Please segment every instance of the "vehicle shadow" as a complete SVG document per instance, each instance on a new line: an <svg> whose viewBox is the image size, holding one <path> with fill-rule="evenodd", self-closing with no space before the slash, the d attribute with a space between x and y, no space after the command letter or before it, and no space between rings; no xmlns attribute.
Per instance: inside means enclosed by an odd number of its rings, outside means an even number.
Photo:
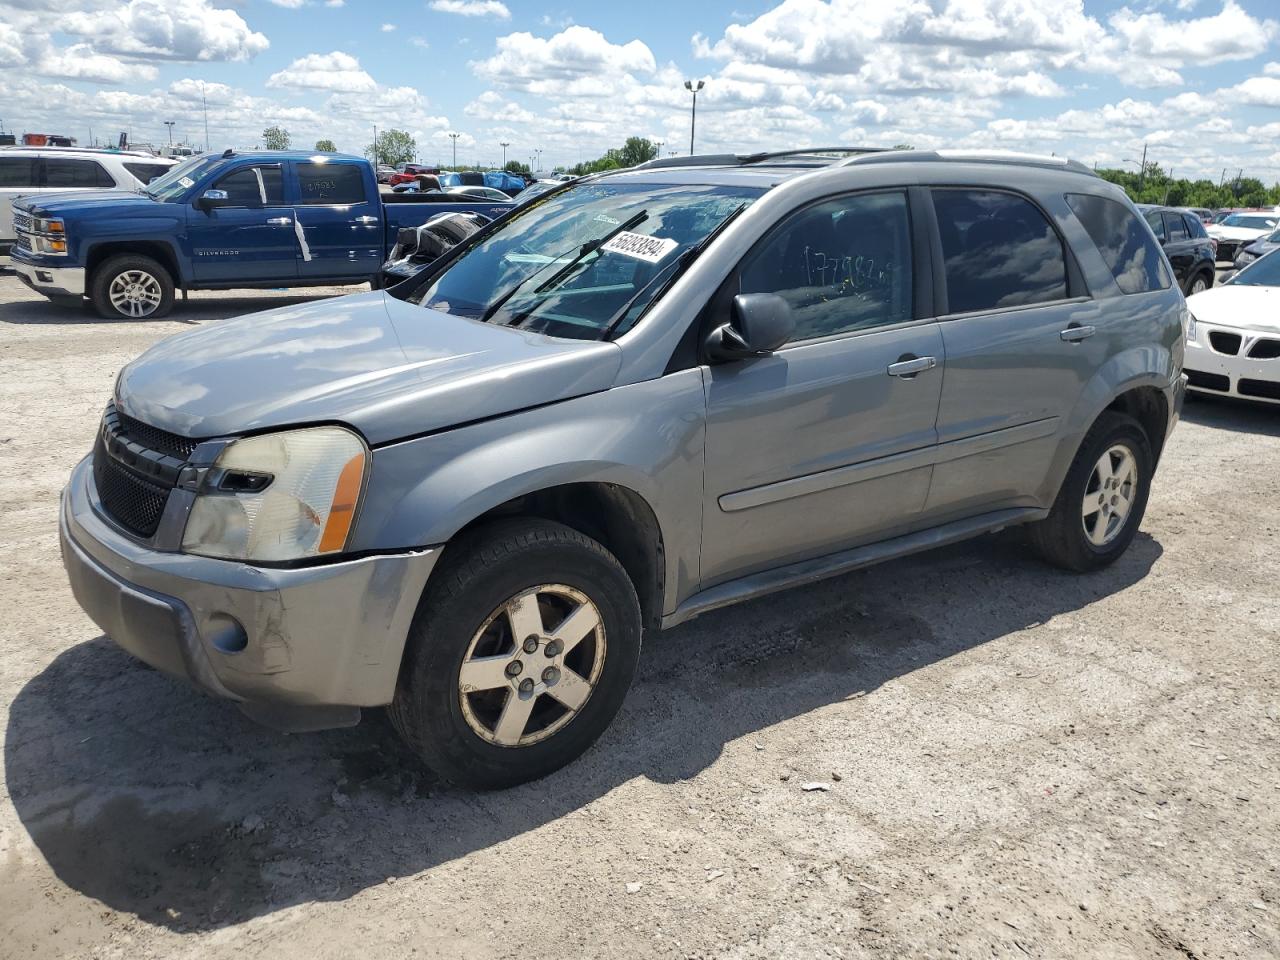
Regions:
<svg viewBox="0 0 1280 960"><path fill-rule="evenodd" d="M480 795L440 785L399 743L380 711L354 729L288 737L256 727L229 705L210 700L134 661L102 637L64 651L20 691L10 711L4 757L8 788L20 819L53 871L68 887L145 921L179 931L216 929L300 903L341 900L390 878L407 877L535 829L579 809L635 777L671 784L695 776L718 760L728 743L821 707L874 691L893 679L1125 589L1144 577L1163 552L1158 542L1141 533L1123 559L1106 571L1075 577L1040 565L1012 532L865 570L714 613L647 640L637 682L615 724L585 757L549 778L510 791ZM32 909L39 909L40 885L17 876L12 885L33 890ZM761 779L776 779L777 759L762 762Z"/></svg>
<svg viewBox="0 0 1280 960"><path fill-rule="evenodd" d="M1182 418L1188 422L1232 431L1280 437L1280 407L1269 404L1249 401L1238 398L1189 393L1183 407Z"/></svg>

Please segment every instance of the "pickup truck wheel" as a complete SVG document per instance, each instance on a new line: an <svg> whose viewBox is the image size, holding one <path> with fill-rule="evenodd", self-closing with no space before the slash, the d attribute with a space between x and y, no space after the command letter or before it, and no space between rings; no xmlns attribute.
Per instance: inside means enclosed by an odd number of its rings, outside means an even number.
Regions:
<svg viewBox="0 0 1280 960"><path fill-rule="evenodd" d="M1079 448L1048 518L1029 526L1031 543L1049 563L1077 572L1085 572L1107 566L1124 553L1137 532L1147 505L1154 462L1148 437L1135 418L1108 410L1097 419Z"/></svg>
<svg viewBox="0 0 1280 960"><path fill-rule="evenodd" d="M153 258L135 254L124 254L107 259L94 273L90 286L90 296L98 313L106 319L155 319L165 316L171 311L174 301L174 283L167 269Z"/></svg>
<svg viewBox="0 0 1280 960"><path fill-rule="evenodd" d="M431 579L410 632L406 654L390 716L401 735L435 772L454 783L486 789L504 788L543 777L576 759L600 736L616 714L632 681L641 645L640 609L634 587L620 563L599 543L561 524L540 520L512 520L484 527L449 547Z"/></svg>

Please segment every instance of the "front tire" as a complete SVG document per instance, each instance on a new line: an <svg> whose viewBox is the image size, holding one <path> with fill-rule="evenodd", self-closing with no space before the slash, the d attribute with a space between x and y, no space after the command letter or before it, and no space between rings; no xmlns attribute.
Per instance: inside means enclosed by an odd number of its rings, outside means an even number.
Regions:
<svg viewBox="0 0 1280 960"><path fill-rule="evenodd" d="M601 544L561 524L540 520L513 520L484 527L448 547L440 568L434 573L412 627L390 718L407 743L439 775L458 784L486 789L504 788L546 776L582 755L603 732L618 711L634 676L641 643L641 617L634 586L618 561Z"/></svg>
<svg viewBox="0 0 1280 960"><path fill-rule="evenodd" d="M1137 532L1145 511L1155 462L1149 439L1138 422L1126 415L1107 410L1095 421L1078 450L1048 518L1028 526L1030 542L1047 562L1079 573L1109 566L1125 552Z"/></svg>
<svg viewBox="0 0 1280 960"><path fill-rule="evenodd" d="M99 315L106 319L129 320L157 319L166 316L172 309L174 301L174 282L168 270L153 258L135 254L124 254L109 258L95 270L90 286L90 297Z"/></svg>

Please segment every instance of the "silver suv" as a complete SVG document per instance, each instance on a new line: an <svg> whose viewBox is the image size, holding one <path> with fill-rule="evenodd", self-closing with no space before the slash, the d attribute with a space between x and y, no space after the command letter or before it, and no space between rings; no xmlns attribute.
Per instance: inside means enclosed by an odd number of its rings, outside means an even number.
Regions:
<svg viewBox="0 0 1280 960"><path fill-rule="evenodd" d="M209 326L164 340L122 371L91 455L76 467L62 500L61 533L66 567L78 602L121 647L281 728L305 729L356 723L363 707L386 706L408 743L444 777L488 788L544 776L584 752L618 711L636 667L643 629L668 627L730 603L1020 523L1048 561L1081 572L1114 562L1137 533L1161 449L1180 412L1186 306L1158 244L1125 195L1078 164L1058 159L889 151L838 157L796 154L686 158L574 181L485 228L394 289L280 309Z"/></svg>

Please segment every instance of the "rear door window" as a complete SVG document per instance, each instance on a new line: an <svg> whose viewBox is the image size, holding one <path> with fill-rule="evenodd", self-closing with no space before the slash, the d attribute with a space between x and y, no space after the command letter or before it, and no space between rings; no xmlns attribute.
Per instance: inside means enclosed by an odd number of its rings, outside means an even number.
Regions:
<svg viewBox="0 0 1280 960"><path fill-rule="evenodd" d="M1165 222L1168 242L1185 241L1189 238L1185 222L1181 215L1173 214L1165 214Z"/></svg>
<svg viewBox="0 0 1280 960"><path fill-rule="evenodd" d="M57 157L46 157L41 161L44 169L44 186L48 188L66 188L70 189L89 188L111 188L117 186L109 173L97 162L92 160Z"/></svg>
<svg viewBox="0 0 1280 960"><path fill-rule="evenodd" d="M226 190L230 206L249 207L276 205L283 205L283 182L281 166L273 165L244 167L234 171L217 182L215 189Z"/></svg>
<svg viewBox="0 0 1280 960"><path fill-rule="evenodd" d="M33 157L0 157L0 189L15 188L31 188L37 186L36 173L36 163Z"/></svg>
<svg viewBox="0 0 1280 960"><path fill-rule="evenodd" d="M1192 238L1207 238L1207 232L1202 221L1197 217L1193 215L1184 215L1183 219Z"/></svg>
<svg viewBox="0 0 1280 960"><path fill-rule="evenodd" d="M1121 290L1127 294L1138 293L1167 288L1171 283L1164 256L1128 206L1117 201L1093 195L1066 194L1067 202L1094 243Z"/></svg>
<svg viewBox="0 0 1280 960"><path fill-rule="evenodd" d="M144 185L161 176L170 169L170 165L141 162L125 162L123 165L128 172Z"/></svg>
<svg viewBox="0 0 1280 960"><path fill-rule="evenodd" d="M359 204L365 201L364 181L359 166L351 163L298 163L297 167L302 204L339 205Z"/></svg>
<svg viewBox="0 0 1280 960"><path fill-rule="evenodd" d="M1162 215L1157 211L1149 211L1144 214L1145 219L1158 240L1162 243L1166 242L1167 236Z"/></svg>
<svg viewBox="0 0 1280 960"><path fill-rule="evenodd" d="M933 195L944 259L949 313L965 313L997 310L1065 299L1067 295L1067 266L1061 239L1040 210L1026 198L1004 192L961 189L934 189Z"/></svg>

